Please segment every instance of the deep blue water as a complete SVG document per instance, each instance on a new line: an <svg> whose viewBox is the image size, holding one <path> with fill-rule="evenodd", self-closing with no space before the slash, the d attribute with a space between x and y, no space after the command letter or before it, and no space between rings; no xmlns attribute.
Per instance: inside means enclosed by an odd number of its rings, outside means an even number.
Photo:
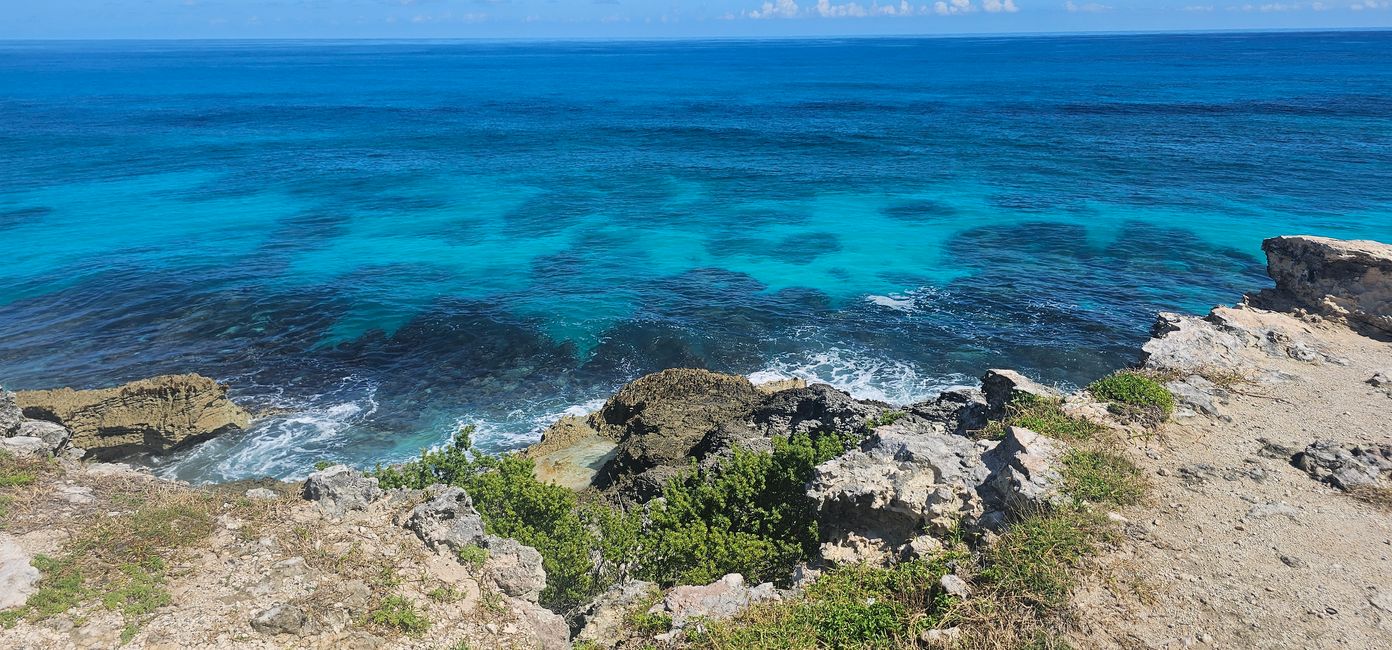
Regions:
<svg viewBox="0 0 1392 650"><path fill-rule="evenodd" d="M287 409L250 432L211 443L164 466L167 473L200 479L296 474L318 459L391 460L443 439L459 422L478 422L493 449L519 445L556 414L602 397L628 378L673 365L801 375L893 401L911 401L997 366L1021 367L1051 381L1081 383L1133 359L1156 309L1199 311L1266 284L1258 245L1263 237L1293 233L1392 239L1392 32L651 43L0 43L0 381L13 388L104 385L165 372L198 371L229 382L254 407Z"/></svg>

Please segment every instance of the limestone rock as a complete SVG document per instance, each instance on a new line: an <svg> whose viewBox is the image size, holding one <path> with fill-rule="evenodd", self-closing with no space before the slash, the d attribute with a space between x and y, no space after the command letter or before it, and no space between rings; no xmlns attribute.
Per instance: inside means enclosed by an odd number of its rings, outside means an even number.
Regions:
<svg viewBox="0 0 1392 650"><path fill-rule="evenodd" d="M901 552L901 548L924 531L943 535L962 518L975 518L983 512L975 489L989 474L981 459L982 443L908 423L899 422L878 427L863 447L817 466L807 492L816 505L823 535L822 555L825 560L838 563L873 562Z"/></svg>
<svg viewBox="0 0 1392 650"><path fill-rule="evenodd" d="M634 580L628 580L614 585L588 605L578 614L577 621L580 630L575 637L576 642L587 641L604 648L613 647L622 637L628 614L633 608L659 592L658 585L650 582Z"/></svg>
<svg viewBox="0 0 1392 650"><path fill-rule="evenodd" d="M234 430L249 427L250 414L227 399L225 386L199 374L160 376L106 389L76 391L69 388L18 392L17 401L26 417L59 423L72 432L72 445L88 450L90 456L108 460L136 453L165 453Z"/></svg>
<svg viewBox="0 0 1392 650"><path fill-rule="evenodd" d="M18 436L41 438L52 452L59 450L71 439L71 433L61 425L50 422L39 420L26 419L19 426Z"/></svg>
<svg viewBox="0 0 1392 650"><path fill-rule="evenodd" d="M989 417L998 417L1005 413L1005 406L1013 400L1023 396L1051 399L1057 399L1063 397L1058 390L1038 383L1013 370L1003 369L990 369L982 378L982 390L989 409Z"/></svg>
<svg viewBox="0 0 1392 650"><path fill-rule="evenodd" d="M448 487L430 500L414 508L403 526L414 532L429 548L436 549L444 547L454 551L471 544L479 544L485 535L483 521L472 505L471 499L462 488Z"/></svg>
<svg viewBox="0 0 1392 650"><path fill-rule="evenodd" d="M943 423L948 430L958 435L967 435L971 432L983 429L987 424L990 407L983 392L972 388L960 388L945 390L933 400L917 403L907 408L908 413L930 421Z"/></svg>
<svg viewBox="0 0 1392 650"><path fill-rule="evenodd" d="M1276 283L1274 297L1288 299L1296 305L1326 316L1360 322L1386 332L1392 332L1392 245L1372 241L1344 240L1310 236L1283 236L1265 240L1261 246L1268 256L1267 273Z"/></svg>
<svg viewBox="0 0 1392 650"><path fill-rule="evenodd" d="M1026 512L1055 505L1060 502L1062 456L1065 450L1064 445L1024 427L1007 427L1004 439L993 449L983 456L983 460L992 472L982 487L983 496L987 497L988 507L1006 512Z"/></svg>
<svg viewBox="0 0 1392 650"><path fill-rule="evenodd" d="M1292 458L1293 464L1313 477L1346 491L1362 487L1379 486L1392 477L1392 444L1364 445L1341 443L1331 440L1318 440Z"/></svg>
<svg viewBox="0 0 1392 650"><path fill-rule="evenodd" d="M310 474L303 487L303 498L317 502L322 511L333 517L341 517L353 510L364 510L374 501L383 495L376 478L367 477L345 465L337 465Z"/></svg>
<svg viewBox="0 0 1392 650"><path fill-rule="evenodd" d="M794 377L763 382L755 385L756 389L765 394L772 394L786 390L798 389L807 387L808 383L803 379Z"/></svg>
<svg viewBox="0 0 1392 650"><path fill-rule="evenodd" d="M786 390L772 394L753 409L750 418L754 426L763 436L828 431L848 432L863 430L869 420L878 416L888 409L889 405L858 401L845 393L825 384L815 384L807 387Z"/></svg>
<svg viewBox="0 0 1392 650"><path fill-rule="evenodd" d="M570 646L570 630L564 617L534 603L512 598L509 602L510 608L517 619L517 623L529 632L530 642L525 646L546 650L568 650Z"/></svg>
<svg viewBox="0 0 1392 650"><path fill-rule="evenodd" d="M309 618L303 610L292 604L279 604L264 610L257 614L251 621L251 626L259 633L272 636L285 634L294 635L305 634L310 626Z"/></svg>
<svg viewBox="0 0 1392 650"><path fill-rule="evenodd" d="M659 602L650 609L649 613L666 613L671 617L673 631L680 630L701 619L716 620L730 618L751 604L759 601L781 599L781 595L769 582L750 589L740 574L729 574L708 585L675 587Z"/></svg>
<svg viewBox="0 0 1392 650"><path fill-rule="evenodd" d="M512 539L489 535L484 538L481 545L488 550L489 556L486 565L487 573L505 594L533 602L537 600L545 587L546 577L540 553L532 547L526 546Z"/></svg>
<svg viewBox="0 0 1392 650"><path fill-rule="evenodd" d="M16 607L23 605L31 594L37 590L36 584L41 576L40 571L30 564L31 558L19 545L13 536L0 532L0 610Z"/></svg>
<svg viewBox="0 0 1392 650"><path fill-rule="evenodd" d="M623 489L632 483L633 477L655 468L684 467L693 449L718 425L745 417L761 395L745 377L694 369L670 369L645 376L629 383L608 400L602 409L591 417L590 423L597 431L618 441L617 453L604 467L595 480L600 488L618 487Z"/></svg>
<svg viewBox="0 0 1392 650"><path fill-rule="evenodd" d="M269 501L278 499L279 495L273 490L266 488L253 488L245 491L244 496L254 501Z"/></svg>
<svg viewBox="0 0 1392 650"><path fill-rule="evenodd" d="M14 436L0 439L0 451L5 451L16 456L31 456L46 457L51 455L51 449L47 442L40 438L25 436Z"/></svg>
<svg viewBox="0 0 1392 650"><path fill-rule="evenodd" d="M9 437L17 435L23 418L22 413L16 402L15 394L0 388L0 437Z"/></svg>

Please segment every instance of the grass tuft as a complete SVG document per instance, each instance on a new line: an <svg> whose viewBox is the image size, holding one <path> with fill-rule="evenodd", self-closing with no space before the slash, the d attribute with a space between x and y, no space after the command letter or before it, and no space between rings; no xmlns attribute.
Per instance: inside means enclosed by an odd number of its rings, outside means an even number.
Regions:
<svg viewBox="0 0 1392 650"><path fill-rule="evenodd" d="M1078 570L1082 562L1097 551L1100 542L1111 535L1110 524L1101 513L1074 508L1062 509L1046 515L1033 515L1014 522L987 552L981 577L991 585L1001 599L1025 604L1043 610L1055 610L1064 606L1075 584Z"/></svg>
<svg viewBox="0 0 1392 650"><path fill-rule="evenodd" d="M1126 455L1115 451L1074 448L1064 454L1062 475L1064 482L1063 491L1078 502L1129 505L1139 502L1147 488L1143 473Z"/></svg>
<svg viewBox="0 0 1392 650"><path fill-rule="evenodd" d="M418 608L415 602L402 596L393 595L383 598L373 610L368 613L368 621L377 626L397 631L412 636L418 636L428 630L430 626L430 621Z"/></svg>
<svg viewBox="0 0 1392 650"><path fill-rule="evenodd" d="M1153 423L1163 422L1171 416L1175 406L1174 397L1160 381L1139 371L1123 370L1099 379L1088 386L1087 390L1097 399L1112 403L1115 412L1125 415L1137 416L1141 419Z"/></svg>
<svg viewBox="0 0 1392 650"><path fill-rule="evenodd" d="M1005 418L991 422L976 435L980 438L998 440L1003 438L1007 427L1014 426L1026 428L1048 437L1070 442L1089 440L1107 430L1103 426L1086 419L1070 415L1062 410L1062 401L1025 395L1017 398L1007 405Z"/></svg>

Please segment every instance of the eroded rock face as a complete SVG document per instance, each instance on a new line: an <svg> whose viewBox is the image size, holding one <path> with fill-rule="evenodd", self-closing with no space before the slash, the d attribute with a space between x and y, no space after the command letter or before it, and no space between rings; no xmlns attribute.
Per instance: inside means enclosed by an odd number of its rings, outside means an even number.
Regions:
<svg viewBox="0 0 1392 650"><path fill-rule="evenodd" d="M773 583L765 583L752 588L748 587L740 574L729 574L714 583L698 586L681 586L674 588L658 603L650 609L650 613L666 613L672 618L672 631L667 634L669 639L677 632L700 620L718 620L731 617L755 602L780 599L783 595L774 588Z"/></svg>
<svg viewBox="0 0 1392 650"><path fill-rule="evenodd" d="M538 551L515 540L486 534L484 522L473 506L470 497L461 487L448 487L426 502L415 507L405 519L403 526L414 533L431 549L453 554L467 546L477 546L489 552L484 567L488 575L504 594L536 603L545 586L546 576L541 555Z"/></svg>
<svg viewBox="0 0 1392 650"><path fill-rule="evenodd" d="M1311 477L1347 491L1362 488L1383 486L1392 476L1392 444L1374 445L1363 445L1326 440L1321 440L1313 443L1293 457L1292 461L1295 466L1307 472Z"/></svg>
<svg viewBox="0 0 1392 650"><path fill-rule="evenodd" d="M88 451L90 458L112 459L139 453L161 454L234 430L249 427L250 415L226 398L226 387L206 377L190 374L163 376L141 380L113 388L77 391L67 388L16 393L17 401L25 417L61 424L72 433L72 444Z"/></svg>
<svg viewBox="0 0 1392 650"><path fill-rule="evenodd" d="M1288 298L1296 305L1324 315L1366 324L1384 332L1392 333L1392 245L1371 241L1355 240L1351 241L1309 236L1285 236L1264 240L1262 247L1268 258L1268 274L1276 283L1275 298Z"/></svg>
<svg viewBox="0 0 1392 650"><path fill-rule="evenodd" d="M1028 512L1053 506L1060 502L1062 482L1061 472L1063 455L1066 450L1062 443L1021 427L1007 427L1005 438L993 449L982 457L992 473L981 488L990 508L1008 513Z"/></svg>
<svg viewBox="0 0 1392 650"><path fill-rule="evenodd" d="M980 517L984 510L975 490L986 478L989 472L980 455L994 443L980 443L915 423L897 423L878 427L862 449L853 451L819 465L808 485L808 496L816 503L824 541L821 550L823 559L836 563L875 562L906 552L904 547L922 531L943 535L961 520Z"/></svg>
<svg viewBox="0 0 1392 650"><path fill-rule="evenodd" d="M0 388L0 437L7 437L19 435L18 431L23 419L21 411L16 402L15 394Z"/></svg>
<svg viewBox="0 0 1392 650"><path fill-rule="evenodd" d="M965 435L983 428L987 425L990 407L983 392L977 389L959 388L944 391L932 400L911 405L906 411L910 414L930 421L943 423L948 430L958 435Z"/></svg>
<svg viewBox="0 0 1392 650"><path fill-rule="evenodd" d="M988 406L988 417L996 418L1004 415L1006 405L1019 397L1032 397L1048 399L1057 399L1063 396L1058 390L1035 382L1017 371L1006 369L990 369L982 378L982 391Z"/></svg>
<svg viewBox="0 0 1392 650"><path fill-rule="evenodd" d="M603 408L590 419L595 430L618 441L617 453L601 470L595 480L599 487L625 489L644 473L657 468L676 468L684 466L695 447L720 424L744 418L763 395L744 377L694 369L671 369L642 377L628 384L606 402ZM658 481L638 481L640 497L652 496L652 488Z"/></svg>
<svg viewBox="0 0 1392 650"><path fill-rule="evenodd" d="M376 478L367 477L345 465L337 465L310 474L303 487L303 497L308 500L316 501L321 509L327 514L334 517L341 517L354 510L364 510L374 501L383 495Z"/></svg>
<svg viewBox="0 0 1392 650"><path fill-rule="evenodd" d="M604 648L613 647L625 634L626 621L631 610L661 591L655 583L637 580L628 580L614 585L588 605L577 615L577 625L580 629L574 638L576 642L589 642Z"/></svg>
<svg viewBox="0 0 1392 650"><path fill-rule="evenodd" d="M789 435L794 433L847 432L863 430L868 420L878 416L889 409L889 405L855 400L849 395L826 384L815 384L807 387L786 390L772 394L753 409L750 418L755 428L765 435Z"/></svg>

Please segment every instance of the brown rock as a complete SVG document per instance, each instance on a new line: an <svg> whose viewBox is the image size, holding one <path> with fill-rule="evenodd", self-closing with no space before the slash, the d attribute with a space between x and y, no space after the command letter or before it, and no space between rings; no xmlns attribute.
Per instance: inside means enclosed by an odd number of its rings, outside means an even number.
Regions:
<svg viewBox="0 0 1392 650"><path fill-rule="evenodd" d="M1384 332L1392 332L1392 245L1367 240L1342 240L1310 236L1284 236L1266 239L1262 245L1268 259L1268 274L1277 284L1274 292L1260 298L1287 300L1298 306L1326 316L1364 323Z"/></svg>
<svg viewBox="0 0 1392 650"><path fill-rule="evenodd" d="M90 457L112 459L137 453L163 453L208 439L229 431L249 427L250 415L226 398L226 387L199 374L161 376L137 381L113 388L77 391L70 388L19 392L15 396L26 417L58 423L72 431L71 445L87 450Z"/></svg>

